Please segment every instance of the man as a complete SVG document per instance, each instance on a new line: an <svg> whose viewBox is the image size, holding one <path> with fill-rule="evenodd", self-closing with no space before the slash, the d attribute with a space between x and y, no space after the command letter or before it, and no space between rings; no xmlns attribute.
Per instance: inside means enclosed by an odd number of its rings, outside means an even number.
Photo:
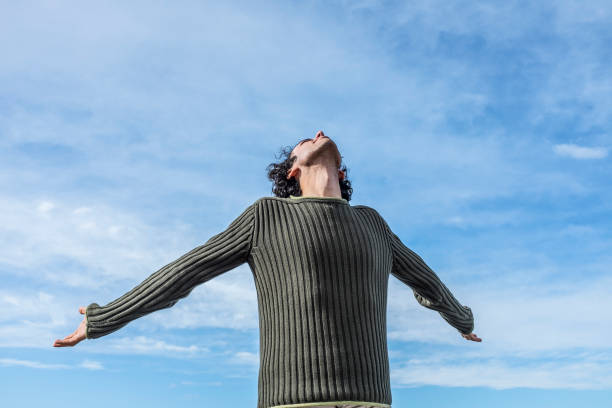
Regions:
<svg viewBox="0 0 612 408"><path fill-rule="evenodd" d="M304 139L289 151L285 151L286 159L268 166L275 196L260 198L243 211L225 230L156 272L126 294L102 307L95 303L78 309L85 317L76 331L62 340L56 340L54 347L73 346L85 338L98 338L117 330L133 320L157 310L170 307L189 294L194 287L247 262L253 272L258 300L260 339L260 366L258 384L258 408L303 407L390 407L391 395L386 334L386 301L389 273L411 287L418 302L425 307L435 310L467 340L482 341L472 332L474 320L470 308L459 303L448 289L418 255L405 246L375 209L363 205L349 206L352 189L346 177L346 167L340 170L341 156L335 143L320 130L313 139Z"/></svg>

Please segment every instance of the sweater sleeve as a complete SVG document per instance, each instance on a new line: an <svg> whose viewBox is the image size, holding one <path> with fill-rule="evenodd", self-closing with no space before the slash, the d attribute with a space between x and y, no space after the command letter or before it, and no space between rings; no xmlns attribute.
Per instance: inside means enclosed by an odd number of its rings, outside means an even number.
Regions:
<svg viewBox="0 0 612 408"><path fill-rule="evenodd" d="M416 300L424 307L437 311L447 322L461 333L468 334L473 331L474 321L471 309L467 306L461 305L432 269L426 264L420 256L404 245L400 239L385 223L393 254L393 264L391 273L402 282L412 288Z"/></svg>
<svg viewBox="0 0 612 408"><path fill-rule="evenodd" d="M131 321L155 311L170 307L189 294L193 288L246 262L251 251L257 204L257 200L247 208L222 232L213 236L202 245L198 246L152 274L141 283L117 299L104 306L92 302L86 309L86 338L90 339L104 336L121 328Z"/></svg>

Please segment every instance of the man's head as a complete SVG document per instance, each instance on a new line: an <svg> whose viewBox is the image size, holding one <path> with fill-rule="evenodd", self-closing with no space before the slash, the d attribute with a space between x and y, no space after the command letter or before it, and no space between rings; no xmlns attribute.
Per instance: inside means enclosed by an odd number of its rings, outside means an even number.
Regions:
<svg viewBox="0 0 612 408"><path fill-rule="evenodd" d="M303 139L292 148L289 147L281 148L281 155L282 161L278 163L271 163L268 167L268 178L274 182L272 190L276 197L289 197L289 195L300 196L302 193L299 182L300 176L303 169L313 166L323 166L328 168L330 172L337 171L342 198L349 201L352 193L351 183L347 178L347 170L346 166L341 168L342 162L342 158L335 142L321 131L319 131L314 138Z"/></svg>
<svg viewBox="0 0 612 408"><path fill-rule="evenodd" d="M295 146L290 154L290 158L297 157L289 171L287 178L295 178L299 180L301 169L308 166L318 165L333 168L338 171L338 177L341 181L345 176L343 171L339 170L341 162L341 156L335 143L332 139L327 136L320 130L313 139L304 139Z"/></svg>

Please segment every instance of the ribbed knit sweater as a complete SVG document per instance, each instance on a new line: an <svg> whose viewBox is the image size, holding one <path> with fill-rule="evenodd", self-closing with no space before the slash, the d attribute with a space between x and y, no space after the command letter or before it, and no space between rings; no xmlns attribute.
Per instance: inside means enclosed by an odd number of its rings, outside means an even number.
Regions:
<svg viewBox="0 0 612 408"><path fill-rule="evenodd" d="M114 332L133 320L158 310L171 307L191 292L193 288L244 263L248 263L254 278L258 302L260 342L260 361L258 381L258 408L307 406L315 402L320 405L359 404L390 407L392 401L386 331L387 292L390 273L410 287L420 305L434 310L461 333L470 333L473 329L473 316L469 307L461 305L439 278L416 253L406 247L375 209L364 205L351 205L344 199L329 197L262 197L246 208L226 229L157 271L127 293L104 306L92 302L86 309L86 337L91 340Z"/></svg>

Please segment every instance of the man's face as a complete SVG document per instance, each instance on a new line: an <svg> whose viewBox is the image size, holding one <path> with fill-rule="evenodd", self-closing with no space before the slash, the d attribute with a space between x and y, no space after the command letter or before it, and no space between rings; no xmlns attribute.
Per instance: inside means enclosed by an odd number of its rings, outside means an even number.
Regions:
<svg viewBox="0 0 612 408"><path fill-rule="evenodd" d="M300 166L311 166L315 161L328 160L337 168L339 168L341 163L341 156L336 144L334 143L332 139L324 135L322 131L319 131L314 138L310 139L310 138L302 140L295 146L290 155L290 157L297 156L297 159L294 163L292 169L293 170ZM292 175L290 170L288 177L289 179Z"/></svg>

